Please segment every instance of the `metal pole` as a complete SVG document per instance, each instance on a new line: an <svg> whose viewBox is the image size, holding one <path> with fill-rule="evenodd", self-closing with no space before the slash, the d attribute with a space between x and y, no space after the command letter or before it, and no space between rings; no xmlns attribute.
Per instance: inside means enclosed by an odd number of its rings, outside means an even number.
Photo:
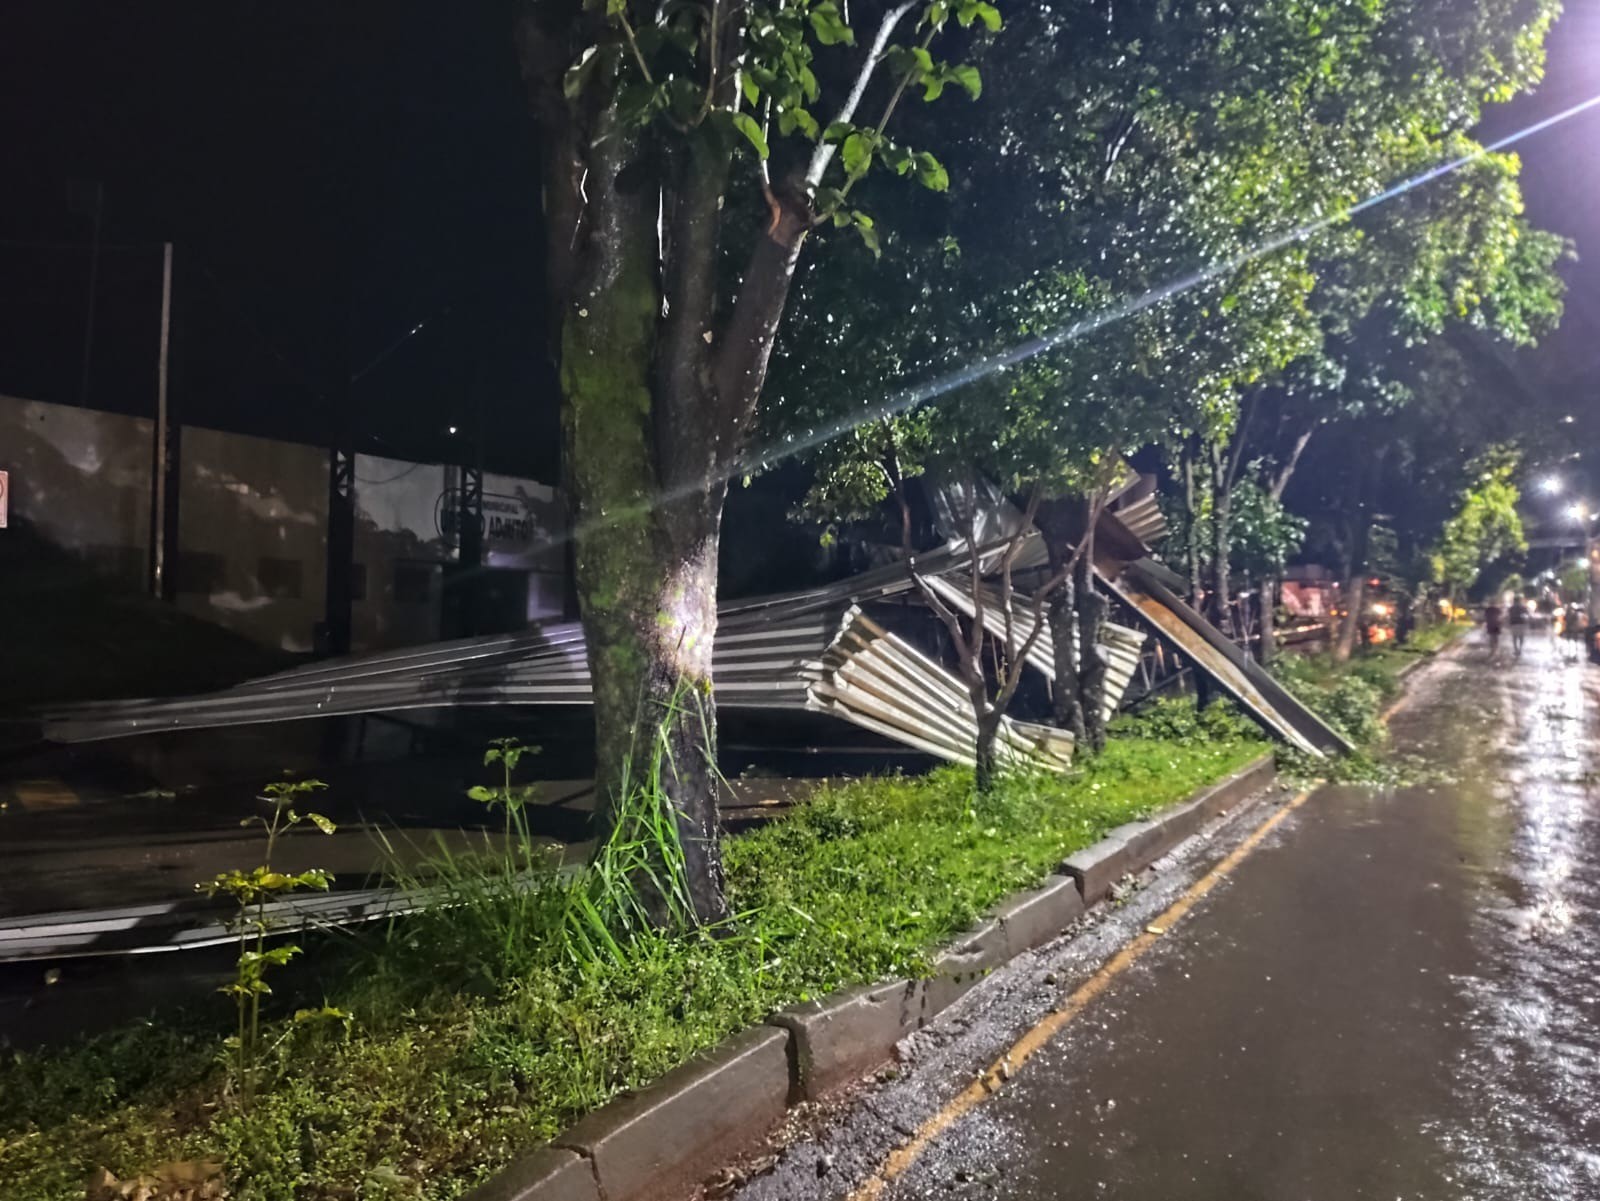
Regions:
<svg viewBox="0 0 1600 1201"><path fill-rule="evenodd" d="M153 448L150 541L150 590L153 597L160 598L164 595L166 506L167 502L169 461L168 450L168 397L173 243L169 241L163 244L162 285L156 411Z"/></svg>

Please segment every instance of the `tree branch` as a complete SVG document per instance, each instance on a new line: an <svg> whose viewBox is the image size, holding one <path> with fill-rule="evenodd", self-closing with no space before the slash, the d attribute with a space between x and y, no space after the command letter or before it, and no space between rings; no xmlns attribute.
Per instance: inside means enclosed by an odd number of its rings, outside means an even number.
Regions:
<svg viewBox="0 0 1600 1201"><path fill-rule="evenodd" d="M906 0L886 13L860 66L847 97L829 124L848 123L852 122L896 26L915 5L915 0ZM804 176L805 185L814 193L837 150L837 144L819 141L813 152Z"/></svg>
<svg viewBox="0 0 1600 1201"><path fill-rule="evenodd" d="M1270 493L1273 499L1280 502L1288 484L1309 441L1315 432L1316 424L1312 423L1299 434L1294 443L1289 458L1274 476L1270 488Z"/></svg>

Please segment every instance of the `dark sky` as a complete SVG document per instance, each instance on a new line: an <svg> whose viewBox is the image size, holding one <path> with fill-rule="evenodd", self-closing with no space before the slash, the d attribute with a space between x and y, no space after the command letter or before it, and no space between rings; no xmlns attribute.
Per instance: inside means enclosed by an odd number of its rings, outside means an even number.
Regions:
<svg viewBox="0 0 1600 1201"><path fill-rule="evenodd" d="M490 467L553 478L557 466L554 385L543 353L535 139L522 105L504 0L268 0L95 4L10 0L0 13L0 392L71 403L79 398L91 219L68 204L69 180L102 180L106 201L89 403L122 411L149 412L154 401L159 242L177 244L175 399L186 421L313 441L326 440L348 412L363 450L424 458L470 458L482 432ZM1600 357L1600 108L1521 143L1530 216L1594 249L1594 262L1571 265L1568 325L1538 353L1500 356L1508 391L1569 392L1574 406L1594 407L1590 381ZM1600 91L1600 2L1582 0L1554 28L1546 84L1491 116L1482 134L1497 137Z"/></svg>
<svg viewBox="0 0 1600 1201"><path fill-rule="evenodd" d="M187 421L313 441L326 439L348 411L366 451L437 458L472 455L481 411L489 466L554 478L556 431L540 310L536 146L523 111L505 4L380 0L274 0L264 3L8 4L0 18L0 144L6 147L0 202L0 392L72 402L79 394L92 220L69 205L69 180L102 180L106 199L90 403L122 411L149 412L154 400L161 240L175 242L177 335L174 398Z"/></svg>

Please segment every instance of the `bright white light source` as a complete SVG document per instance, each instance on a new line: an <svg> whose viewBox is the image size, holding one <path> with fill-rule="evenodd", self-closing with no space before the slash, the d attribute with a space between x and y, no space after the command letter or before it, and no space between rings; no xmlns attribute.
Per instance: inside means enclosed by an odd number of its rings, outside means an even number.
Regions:
<svg viewBox="0 0 1600 1201"><path fill-rule="evenodd" d="M1563 487L1562 480L1557 476L1552 475L1544 478L1539 484L1540 491L1548 495L1559 495Z"/></svg>
<svg viewBox="0 0 1600 1201"><path fill-rule="evenodd" d="M1567 515L1571 520L1580 522L1585 521L1588 515L1586 507L1581 503L1574 503L1567 508Z"/></svg>
<svg viewBox="0 0 1600 1201"><path fill-rule="evenodd" d="M455 435L457 432L457 427L452 425L453 426L449 426L447 431L449 435Z"/></svg>

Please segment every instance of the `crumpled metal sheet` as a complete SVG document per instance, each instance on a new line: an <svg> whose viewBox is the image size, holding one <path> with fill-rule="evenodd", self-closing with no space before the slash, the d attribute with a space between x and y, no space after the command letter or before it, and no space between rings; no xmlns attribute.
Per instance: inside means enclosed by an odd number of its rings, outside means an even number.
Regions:
<svg viewBox="0 0 1600 1201"><path fill-rule="evenodd" d="M1118 710L1135 673L1147 635L1143 632L1107 621L1102 628L1097 652L1107 667L1101 709L1107 721ZM1028 645L1027 662L1048 679L1054 679L1055 647L1047 621L1029 646L1034 627L1033 614L1035 597L1013 591L1010 637L1018 647ZM972 620L977 609L970 575L954 573L928 579L924 582L945 603ZM1005 607L1000 586L989 581L981 581L984 629L1004 647L1007 637Z"/></svg>
<svg viewBox="0 0 1600 1201"><path fill-rule="evenodd" d="M961 681L939 664L853 607L846 614L837 637L822 657L817 677L810 687L810 706L946 760L970 765L975 762L977 724L971 699ZM1071 764L1073 741L1068 731L1002 718L997 740L1000 756L1054 770L1066 770Z"/></svg>

